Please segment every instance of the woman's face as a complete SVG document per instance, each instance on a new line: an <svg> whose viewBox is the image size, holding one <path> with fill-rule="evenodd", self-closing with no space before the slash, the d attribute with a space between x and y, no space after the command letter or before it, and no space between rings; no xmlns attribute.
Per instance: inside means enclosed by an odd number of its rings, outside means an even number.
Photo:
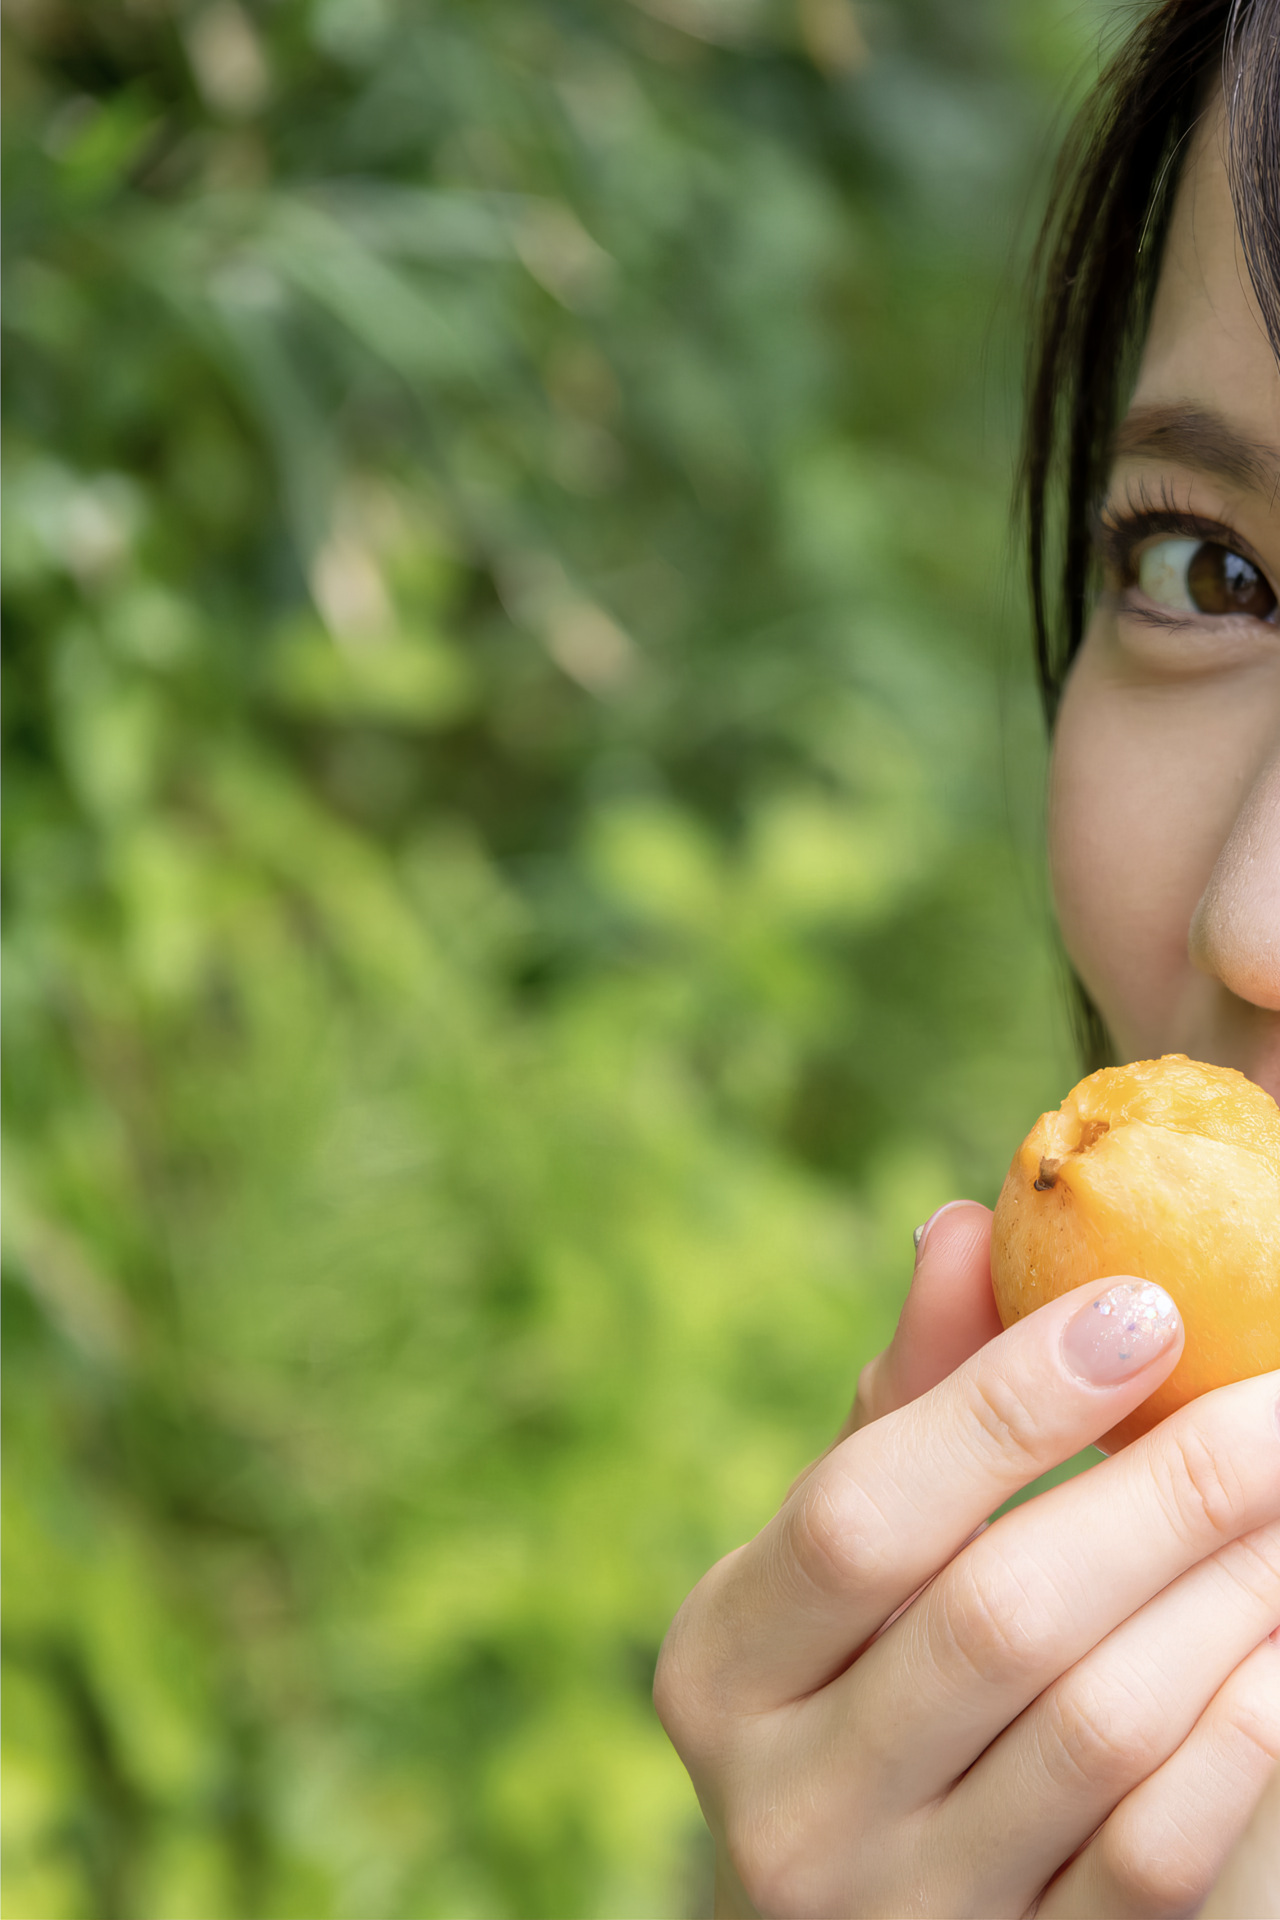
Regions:
<svg viewBox="0 0 1280 1920"><path fill-rule="evenodd" d="M1057 729L1051 786L1050 849L1055 893L1067 948L1125 1059L1176 1051L1242 1070L1280 1099L1280 623L1280 374L1245 270L1227 185L1219 117L1201 128L1177 200L1150 331L1132 404L1118 434L1104 518L1107 586L1067 685Z"/></svg>

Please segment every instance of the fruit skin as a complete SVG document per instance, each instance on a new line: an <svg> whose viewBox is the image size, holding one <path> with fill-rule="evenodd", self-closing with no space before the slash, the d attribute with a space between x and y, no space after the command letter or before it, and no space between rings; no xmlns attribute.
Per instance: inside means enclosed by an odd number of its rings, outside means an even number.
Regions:
<svg viewBox="0 0 1280 1920"><path fill-rule="evenodd" d="M1280 1106L1242 1073L1173 1055L1096 1072L1077 1084L1057 1112L1043 1114L1015 1155L996 1207L992 1238L992 1276L997 1308L1006 1327L1050 1300L1089 1281L1113 1275L1149 1280L1165 1288L1180 1309L1186 1333L1185 1351L1170 1377L1105 1440L1111 1450L1146 1432L1176 1408L1218 1385L1280 1368Z"/></svg>

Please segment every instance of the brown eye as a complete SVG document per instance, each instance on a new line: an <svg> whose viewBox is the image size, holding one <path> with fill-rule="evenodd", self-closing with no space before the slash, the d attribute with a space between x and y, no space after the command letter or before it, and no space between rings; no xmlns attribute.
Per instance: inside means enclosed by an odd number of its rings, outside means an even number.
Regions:
<svg viewBox="0 0 1280 1920"><path fill-rule="evenodd" d="M1261 571L1243 556L1218 543L1204 541L1196 549L1187 567L1186 578L1188 595L1196 610L1211 615L1242 613L1261 620L1269 619L1277 607L1276 595Z"/></svg>
<svg viewBox="0 0 1280 1920"><path fill-rule="evenodd" d="M1157 605L1170 611L1216 616L1242 614L1264 621L1272 618L1277 608L1277 597L1266 577L1250 560L1221 543L1173 535L1153 542L1140 551L1134 571L1135 584Z"/></svg>

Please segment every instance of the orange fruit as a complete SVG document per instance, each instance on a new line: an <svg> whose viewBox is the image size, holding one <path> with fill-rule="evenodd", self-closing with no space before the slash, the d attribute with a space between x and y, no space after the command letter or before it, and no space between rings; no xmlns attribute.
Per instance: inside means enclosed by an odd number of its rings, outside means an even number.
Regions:
<svg viewBox="0 0 1280 1920"><path fill-rule="evenodd" d="M1106 1439L1110 1448L1128 1443L1178 1407L1214 1387L1280 1367L1280 1109L1270 1095L1239 1072L1174 1055L1095 1072L1076 1085L1057 1111L1043 1114L1015 1154L994 1214L991 1273L998 1310L1006 1326L1067 1291L1104 1276L1132 1277L1157 1283L1173 1297L1185 1326L1185 1350L1171 1376Z"/></svg>

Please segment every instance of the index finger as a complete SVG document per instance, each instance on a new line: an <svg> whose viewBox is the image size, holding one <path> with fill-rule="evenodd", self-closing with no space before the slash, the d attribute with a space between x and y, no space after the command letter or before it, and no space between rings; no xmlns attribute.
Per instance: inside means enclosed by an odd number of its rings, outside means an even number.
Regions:
<svg viewBox="0 0 1280 1920"><path fill-rule="evenodd" d="M1049 1304L1001 1334L930 1392L842 1440L797 1487L760 1535L713 1568L687 1602L672 1631L703 1649L711 1670L702 1674L719 1704L741 1712L764 1711L806 1696L844 1670L890 1616L960 1550L977 1526L1014 1493L1103 1434L1140 1404L1176 1365L1184 1337L1171 1297L1146 1281L1109 1279L1093 1282Z"/></svg>

